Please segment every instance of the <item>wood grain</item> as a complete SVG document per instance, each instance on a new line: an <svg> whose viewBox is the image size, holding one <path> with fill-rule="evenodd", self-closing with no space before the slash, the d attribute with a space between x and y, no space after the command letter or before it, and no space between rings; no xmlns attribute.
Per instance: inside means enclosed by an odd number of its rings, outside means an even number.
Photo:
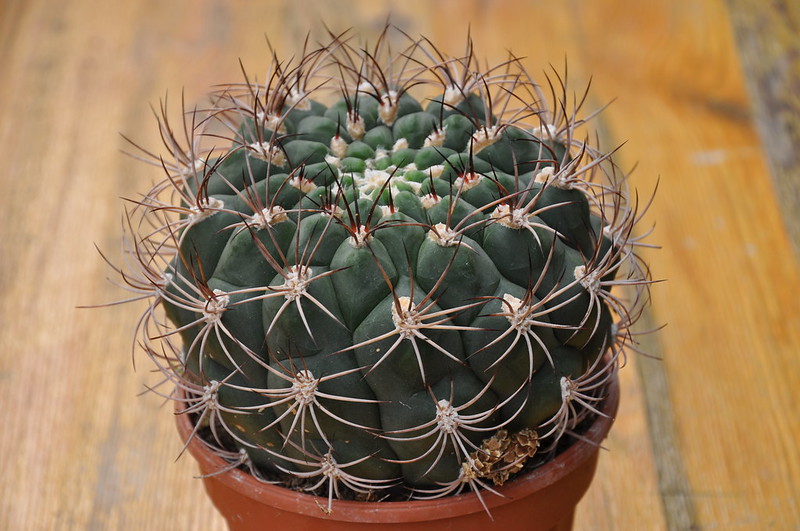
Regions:
<svg viewBox="0 0 800 531"><path fill-rule="evenodd" d="M481 56L496 62L511 48L535 74L568 59L571 83L578 89L592 77L594 106L616 99L597 122L608 147L626 141L618 159L625 168L639 164L631 180L645 198L660 181L657 199L645 218L656 225L652 240L664 249L646 252L655 276L668 281L653 288L652 322L668 324L647 346L663 359L655 363L632 355L623 375L622 405L595 482L579 510L575 529L795 529L799 528L800 434L800 275L772 186L767 158L752 121L765 111L749 101L726 6L721 0L628 2L622 0L373 2L367 1L218 2L211 0L113 2L28 0L0 2L0 54L4 81L0 85L0 300L0 401L5 413L0 434L0 529L224 529L223 522L205 497L190 459L182 458L170 411L155 395L137 396L152 378L142 362L132 371L130 331L139 309L131 305L91 311L76 306L116 300L125 295L104 279L111 273L93 248L95 244L116 259L124 201L149 185L150 169L122 155L121 132L154 149L159 143L148 105L166 96L176 105L182 91L188 104L201 104L214 83L239 80L239 60L254 72L266 65L265 34L283 54L297 49L309 28L321 32L323 24L369 32L382 27L390 6L393 20L411 33L423 33L453 54L462 50L468 26ZM772 10L770 4L736 9Z"/></svg>
<svg viewBox="0 0 800 531"><path fill-rule="evenodd" d="M643 42L646 38L660 45L633 50L619 34L603 50L588 48L587 61L601 68L605 61L624 64L642 54L646 59L619 71L617 76L598 79L597 92L618 95L618 101L607 115L612 136L629 137L622 161L631 153L638 155L637 184L661 175L660 197L651 214L658 224L656 239L665 246L654 265L655 276L670 279L663 289L656 289L655 319L669 324L660 338L679 444L692 493L698 527L788 529L799 524L797 483L800 461L796 443L800 429L797 399L800 310L798 269L775 201L763 155L753 125L724 5L695 4L683 19L668 5L648 4L645 20L669 21L661 27L639 26L628 42ZM606 16L637 16L622 9L606 11ZM599 26L599 13L585 13L588 22Z"/></svg>
<svg viewBox="0 0 800 531"><path fill-rule="evenodd" d="M756 115L756 124L777 193L787 227L796 255L800 258L800 154L797 148L800 143L800 38L800 3L783 0L772 1L769 9L760 9L760 3L749 0L728 0L729 8L744 72L747 74L745 80Z"/></svg>

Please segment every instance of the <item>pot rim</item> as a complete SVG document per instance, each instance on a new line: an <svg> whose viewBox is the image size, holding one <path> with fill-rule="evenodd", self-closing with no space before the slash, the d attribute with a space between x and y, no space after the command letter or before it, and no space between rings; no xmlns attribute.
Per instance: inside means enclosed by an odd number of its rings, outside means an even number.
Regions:
<svg viewBox="0 0 800 531"><path fill-rule="evenodd" d="M328 518L348 522L360 522L365 520L365 515L372 523L388 523L402 521L430 520L433 513L438 520L485 510L484 505L490 510L544 489L578 469L597 452L614 422L619 402L619 378L616 372L607 387L607 394L598 409L605 416L597 415L589 428L565 450L550 461L522 475L501 487L494 488L501 496L482 490L483 504L475 492L471 491L461 494L426 500L386 501L371 502L333 499L334 516L321 510L328 504L327 498L260 481L238 468L230 469L231 464L215 454L196 436L189 441L186 447L199 464L205 475L200 478L219 482L226 487L261 503L268 499L270 505L278 509L320 518ZM189 415L181 413L182 402L176 402L176 424L182 440L185 444L194 428ZM574 492L575 504L582 497L584 491ZM218 474L213 471L229 470Z"/></svg>

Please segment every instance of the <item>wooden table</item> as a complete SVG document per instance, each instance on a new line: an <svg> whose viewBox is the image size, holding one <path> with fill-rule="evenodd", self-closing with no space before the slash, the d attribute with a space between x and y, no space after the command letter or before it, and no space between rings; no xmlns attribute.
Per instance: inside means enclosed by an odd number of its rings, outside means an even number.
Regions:
<svg viewBox="0 0 800 531"><path fill-rule="evenodd" d="M460 53L469 26L480 56L499 61L510 47L535 73L568 60L571 81L578 87L593 76L592 105L615 101L597 120L605 146L627 141L618 158L623 168L639 163L631 182L646 195L661 181L645 225L656 224L651 240L664 248L647 253L655 277L668 280L654 288L649 322L668 326L644 344L659 361L632 354L623 375L623 404L601 461L599 476L579 509L577 529L799 529L800 518L800 271L791 241L798 242L800 98L799 8L788 1L578 0L559 2L420 0L393 4L393 21L413 34L424 34L452 53ZM308 29L320 31L322 19L333 28L374 32L384 24L387 8L380 1L90 1L7 0L0 5L0 360L0 529L222 529L224 524L205 497L189 457L174 462L180 448L169 410L153 395L138 397L148 376L144 362L133 372L129 334L139 306L87 311L75 307L120 299L123 293L105 280L110 272L93 247L117 253L123 201L150 184L151 169L122 155L119 131L153 148L159 143L148 105L168 94L176 103L183 89L187 103L200 103L215 83L240 80L238 58L254 72L267 65L265 36L287 56L299 47Z"/></svg>

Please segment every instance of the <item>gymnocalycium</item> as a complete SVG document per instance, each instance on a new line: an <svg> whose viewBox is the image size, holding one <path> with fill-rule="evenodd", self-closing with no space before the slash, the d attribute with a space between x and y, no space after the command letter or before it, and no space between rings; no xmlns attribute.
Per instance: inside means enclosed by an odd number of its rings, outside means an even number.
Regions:
<svg viewBox="0 0 800 531"><path fill-rule="evenodd" d="M646 243L633 232L643 213L610 152L600 150L580 113L587 93L569 94L564 76L551 68L538 84L515 56L496 66L480 67L469 38L463 55L447 56L426 39L414 39L388 26L372 46L361 47L349 33L333 35L316 49L307 42L300 57L282 61L274 51L264 81L249 78L213 92L208 108L185 111L179 129L171 127L165 102L155 114L166 152L158 155L135 144L137 157L157 165L163 177L126 211L124 266L116 268L130 289L147 302L134 338L164 376L164 385L153 390L183 404L185 413L194 415L197 436L235 467L244 466L265 482L290 478L293 485L328 498L327 511L335 499L430 498L500 485L516 472L553 454L559 441L596 410L627 346L635 342L630 329L648 300L649 271L636 251Z"/></svg>

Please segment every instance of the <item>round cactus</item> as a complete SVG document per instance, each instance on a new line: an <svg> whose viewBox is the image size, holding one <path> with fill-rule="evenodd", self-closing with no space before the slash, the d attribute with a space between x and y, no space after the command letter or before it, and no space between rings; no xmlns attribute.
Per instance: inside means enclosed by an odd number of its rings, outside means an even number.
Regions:
<svg viewBox="0 0 800 531"><path fill-rule="evenodd" d="M139 324L137 339L177 391L170 395L194 415L198 433L234 466L247 465L256 476L274 482L285 476L302 488L327 496L377 499L402 490L420 498L501 484L532 456L553 453L559 440L596 409L647 296L648 273L635 251L641 240L631 235L640 215L629 199L626 180L607 153L593 146L561 77L548 75L545 92L514 58L494 68L479 69L470 44L464 57L447 57L423 39L392 51L388 29L371 49L359 49L342 35L288 63L273 57L265 84L248 79L215 93L209 110L185 112L185 138L174 133L164 110L157 116L168 153L163 157L141 150L167 173L129 212L125 281L150 302Z"/></svg>

